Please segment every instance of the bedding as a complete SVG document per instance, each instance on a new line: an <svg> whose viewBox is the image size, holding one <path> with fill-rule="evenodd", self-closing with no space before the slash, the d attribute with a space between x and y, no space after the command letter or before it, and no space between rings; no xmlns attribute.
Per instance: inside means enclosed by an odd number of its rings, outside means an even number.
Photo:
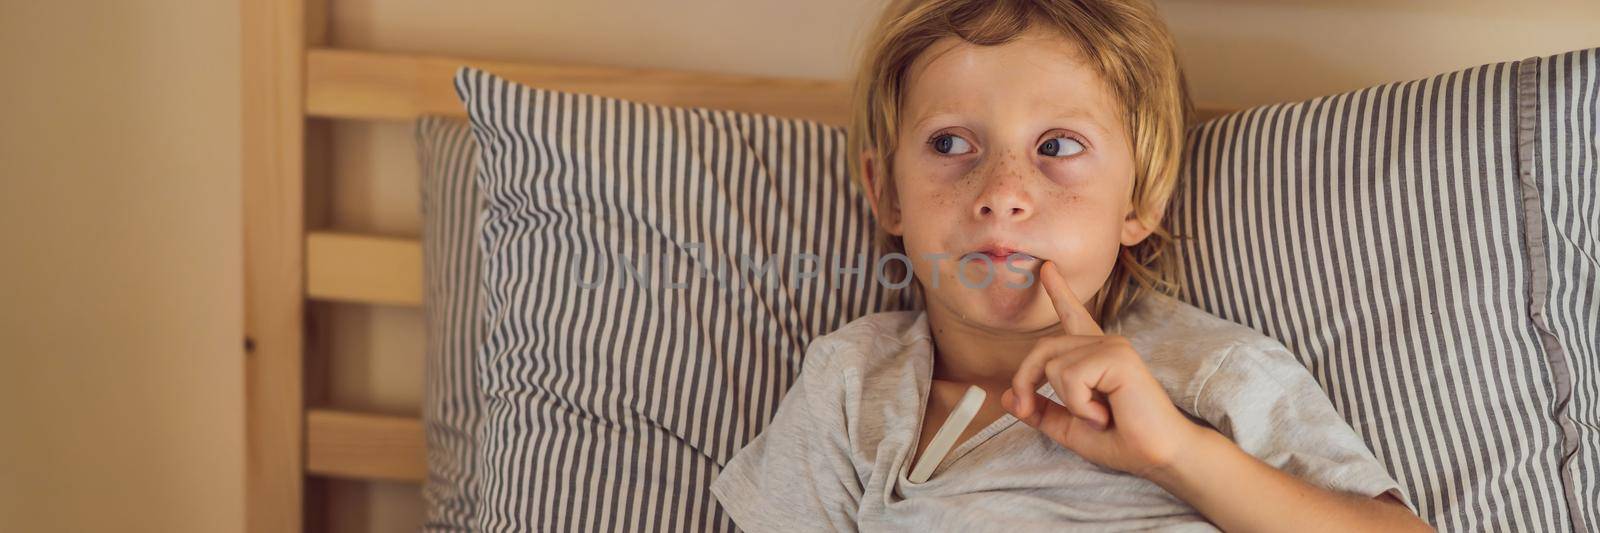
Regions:
<svg viewBox="0 0 1600 533"><path fill-rule="evenodd" d="M482 400L478 385L476 351L484 336L479 311L480 256L476 240L481 203L475 180L477 149L467 122L440 117L423 117L416 122L414 131L420 168L424 294L425 366L423 419L428 469L422 490L425 508L424 532L469 531L473 530L477 504L475 455Z"/></svg>
<svg viewBox="0 0 1600 533"><path fill-rule="evenodd" d="M483 408L478 453L478 529L490 531L731 531L737 528L708 491L722 464L763 429L798 372L807 343L865 313L905 307L911 295L891 292L868 279L876 257L868 206L846 177L843 131L814 122L716 110L675 108L531 88L467 67L455 77L480 153L477 183L484 202L479 242L485 337L479 356Z"/></svg>
<svg viewBox="0 0 1600 533"><path fill-rule="evenodd" d="M1594 515L1600 492L1595 475L1595 293L1595 50L1496 64L1300 102L1253 108L1209 121L1191 130L1183 178L1171 218L1186 272L1184 299L1219 316L1257 329L1287 344L1379 458L1409 491L1422 516L1441 530L1568 531L1600 527Z"/></svg>
<svg viewBox="0 0 1600 533"><path fill-rule="evenodd" d="M1555 371L1568 373L1558 379L1556 414L1562 423L1563 481L1568 485L1567 500L1590 531L1600 527L1600 258L1600 149L1600 48L1526 59L1519 64L1519 179L1527 219L1543 222L1529 233L1529 263L1534 272L1543 272L1547 277L1534 276L1528 314L1541 333L1540 339Z"/></svg>
<svg viewBox="0 0 1600 533"><path fill-rule="evenodd" d="M1258 107L1215 119L1192 128L1184 177L1171 214L1186 272L1184 301L1278 339L1290 348L1427 519L1441 530L1580 530L1600 527L1600 353L1597 273L1597 53L1588 50L1479 67L1302 102ZM529 88L474 69L462 69L455 82L471 118L484 205L479 246L483 339L477 347L482 408L475 484L481 501L475 524L489 530L653 529L729 530L734 527L706 490L721 464L761 430L794 378L808 340L866 313L915 305L858 275L828 285L803 277L812 261L781 265L756 281L739 259L810 253L875 261L866 205L846 182L841 130L804 121L710 110L672 108Z"/></svg>

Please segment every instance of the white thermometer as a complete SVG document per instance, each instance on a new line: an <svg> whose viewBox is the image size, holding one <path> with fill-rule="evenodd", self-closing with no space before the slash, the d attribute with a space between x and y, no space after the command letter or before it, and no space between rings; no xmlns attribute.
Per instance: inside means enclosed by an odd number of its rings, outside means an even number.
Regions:
<svg viewBox="0 0 1600 533"><path fill-rule="evenodd" d="M986 396L986 392L980 387L972 384L946 419L915 465L908 480L914 483L921 483L926 481L948 453L959 437L977 414Z"/></svg>

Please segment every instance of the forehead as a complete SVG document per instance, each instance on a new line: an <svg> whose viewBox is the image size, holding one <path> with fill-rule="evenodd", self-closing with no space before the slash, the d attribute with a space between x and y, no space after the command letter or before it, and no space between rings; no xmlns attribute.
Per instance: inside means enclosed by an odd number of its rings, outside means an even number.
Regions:
<svg viewBox="0 0 1600 533"><path fill-rule="evenodd" d="M1087 62L1077 43L1053 30L1030 29L1007 43L989 46L976 45L953 36L942 38L918 55L907 70L903 115L907 118L937 113L970 113L1005 105L1094 119L1108 128L1116 127L1118 103L1095 69Z"/></svg>

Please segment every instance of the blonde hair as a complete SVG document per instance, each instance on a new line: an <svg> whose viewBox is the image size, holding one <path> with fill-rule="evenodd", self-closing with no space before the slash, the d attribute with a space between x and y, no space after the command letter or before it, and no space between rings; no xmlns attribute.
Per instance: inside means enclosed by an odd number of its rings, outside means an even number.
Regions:
<svg viewBox="0 0 1600 533"><path fill-rule="evenodd" d="M865 165L872 164L879 202L889 202L894 192L891 164L908 69L919 54L939 39L952 36L982 47L1008 43L1035 24L1058 31L1077 44L1080 52L1121 104L1135 161L1132 197L1137 218L1155 230L1136 246L1123 246L1108 280L1086 305L1102 325L1118 318L1125 305L1149 290L1176 296L1181 279L1172 249L1177 238L1166 230L1164 214L1177 183L1185 128L1192 106L1170 34L1150 3L1141 0L896 0L889 5L868 41L856 80L848 142L855 182L866 188ZM880 223L877 234L879 244L888 252L905 252L902 239L888 234ZM869 162L860 160L869 151L876 155Z"/></svg>

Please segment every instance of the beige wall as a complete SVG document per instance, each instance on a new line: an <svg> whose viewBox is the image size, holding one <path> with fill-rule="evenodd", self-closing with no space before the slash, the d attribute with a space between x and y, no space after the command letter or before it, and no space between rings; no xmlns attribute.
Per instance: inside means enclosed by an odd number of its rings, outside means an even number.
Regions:
<svg viewBox="0 0 1600 533"><path fill-rule="evenodd" d="M1240 106L1299 100L1393 81L1413 79L1477 65L1600 46L1600 3L1592 0L1536 0L1513 2L1477 0L1229 0L1157 0L1175 35L1197 101Z"/></svg>
<svg viewBox="0 0 1600 533"><path fill-rule="evenodd" d="M1473 0L1155 0L1179 41L1179 48L1198 100L1236 107L1299 99L1492 62L1600 45L1600 2L1589 0L1535 0L1516 2ZM730 72L842 78L850 74L859 36L884 0L749 1L745 0L563 0L559 1L481 0L462 10L457 4L426 0L332 0L336 43L382 50L441 52L481 57L682 68Z"/></svg>
<svg viewBox="0 0 1600 533"><path fill-rule="evenodd" d="M0 66L7 75L0 87L0 375L0 530L227 531L242 520L242 429L237 4L173 0L45 2L0 0ZM745 0L481 0L467 4L426 0L332 0L332 40L340 46L501 58L821 77L846 77L859 36L880 0L751 1ZM1479 64L1600 44L1600 4L1573 0L1508 3L1473 1L1162 0L1199 100L1237 106L1302 98ZM333 404L369 410L415 415L420 398L421 320L415 309L330 306L336 323ZM407 125L338 123L334 129L339 179L334 188L335 227L396 235L418 234L416 176ZM340 483L331 487L333 499L351 510L334 517L349 530L402 531L418 521L420 500L409 485Z"/></svg>
<svg viewBox="0 0 1600 533"><path fill-rule="evenodd" d="M240 530L242 525L242 351L238 4L176 0L38 2L5 0L0 9L0 196L0 531L212 532Z"/></svg>

